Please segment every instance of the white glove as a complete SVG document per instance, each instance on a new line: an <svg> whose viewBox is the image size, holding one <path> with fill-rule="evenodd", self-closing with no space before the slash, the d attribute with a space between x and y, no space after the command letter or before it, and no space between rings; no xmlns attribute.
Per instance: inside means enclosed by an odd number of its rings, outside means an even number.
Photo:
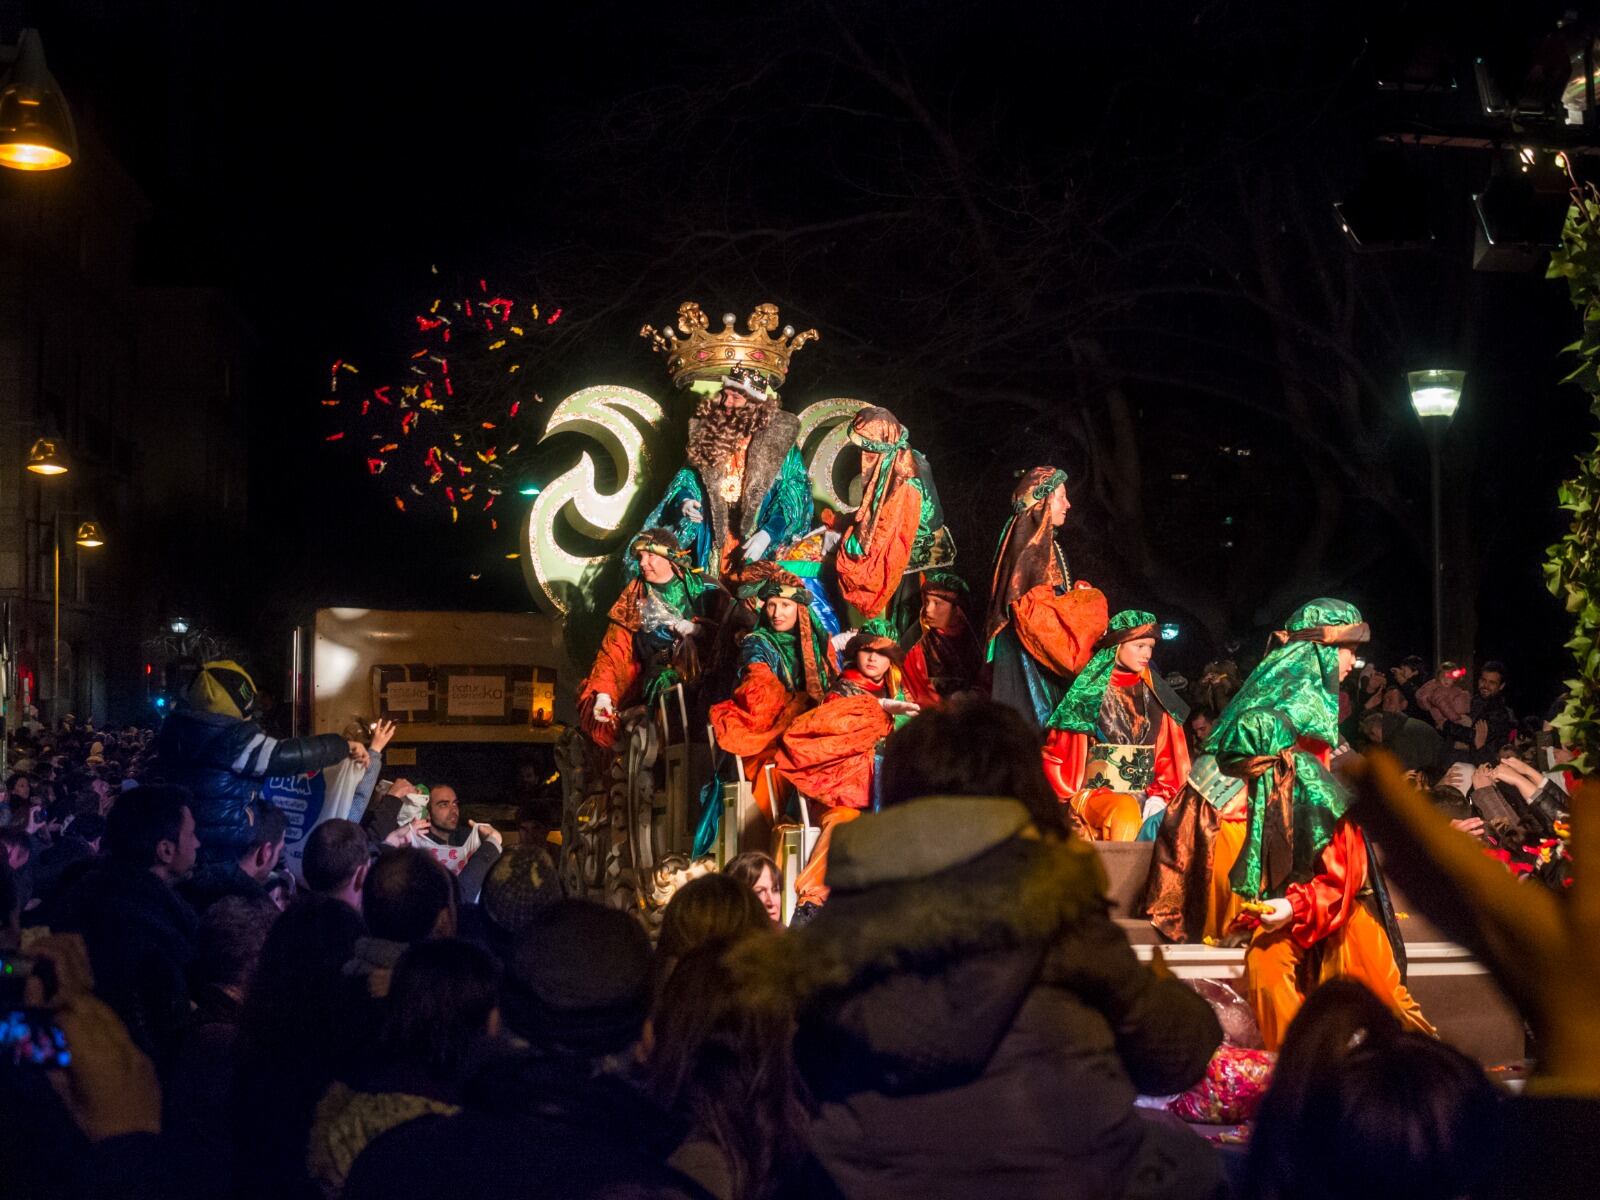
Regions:
<svg viewBox="0 0 1600 1200"><path fill-rule="evenodd" d="M695 499L691 498L684 501L681 510L684 517L693 522L701 522L703 518L703 512L701 502Z"/></svg>
<svg viewBox="0 0 1600 1200"><path fill-rule="evenodd" d="M700 628L698 624L688 619L680 619L671 623L669 627L673 633L681 637L688 638L696 636Z"/></svg>
<svg viewBox="0 0 1600 1200"><path fill-rule="evenodd" d="M1293 916L1293 907L1287 899L1277 898L1265 901L1269 911L1260 915L1261 927L1269 932L1280 928L1289 922Z"/></svg>
<svg viewBox="0 0 1600 1200"><path fill-rule="evenodd" d="M596 693L592 711L594 720L598 722L609 723L615 721L616 715L613 698L604 693Z"/></svg>
<svg viewBox="0 0 1600 1200"><path fill-rule="evenodd" d="M830 529L824 532L823 537L823 551L824 555L832 553L843 539L843 534Z"/></svg>
<svg viewBox="0 0 1600 1200"><path fill-rule="evenodd" d="M913 702L889 698L884 698L879 700L880 707L891 716L906 715L914 715L920 713L920 706Z"/></svg>
<svg viewBox="0 0 1600 1200"><path fill-rule="evenodd" d="M744 561L749 562L759 561L771 545L771 536L765 531L757 531L746 543L744 549Z"/></svg>

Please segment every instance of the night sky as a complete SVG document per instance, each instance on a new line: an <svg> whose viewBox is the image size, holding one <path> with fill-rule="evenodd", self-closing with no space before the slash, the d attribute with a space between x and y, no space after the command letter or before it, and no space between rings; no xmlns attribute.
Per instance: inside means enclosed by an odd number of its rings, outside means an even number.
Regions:
<svg viewBox="0 0 1600 1200"><path fill-rule="evenodd" d="M262 566L244 634L268 654L290 619L320 605L527 608L510 527L400 514L348 444L328 443L327 367L340 357L395 376L415 342L412 315L433 296L429 267L560 306L567 315L524 384L550 401L585 383L624 382L670 400L664 371L636 333L693 297L714 315L771 300L824 339L797 357L785 394L791 409L827 395L862 395L895 410L934 465L966 576L982 590L1015 470L1049 459L1071 471L1074 508L1066 542L1075 570L1107 590L1113 607L1149 607L1186 629L1167 661L1190 671L1235 641L1252 657L1261 635L1304 598L1332 592L1357 601L1375 625L1380 659L1429 649L1427 458L1401 373L1441 363L1472 373L1444 455L1452 621L1477 654L1510 661L1515 702L1542 710L1562 675L1561 622L1539 579L1543 550L1561 531L1553 489L1584 442L1588 415L1556 352L1577 335L1563 289L1533 274L1473 272L1470 196L1490 176L1490 151L1434 150L1411 154L1435 238L1425 249L1354 255L1330 208L1361 177L1376 135L1419 118L1386 106L1372 86L1376 60L1436 44L1459 68L1461 113L1473 111L1468 63L1554 26L1562 5L1412 6L1389 4L654 6L608 3L355 6L66 1L27 6L82 125L97 132L152 196L143 277L226 287L259 335L250 543ZM576 441L526 463L548 475L577 456Z"/></svg>

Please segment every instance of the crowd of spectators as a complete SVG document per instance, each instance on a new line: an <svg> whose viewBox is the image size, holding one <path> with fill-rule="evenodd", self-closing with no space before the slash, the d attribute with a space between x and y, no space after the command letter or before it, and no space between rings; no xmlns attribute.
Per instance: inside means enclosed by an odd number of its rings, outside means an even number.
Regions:
<svg viewBox="0 0 1600 1200"><path fill-rule="evenodd" d="M284 838L282 817L264 808L246 845L206 861L188 792L166 784L147 731L24 730L11 750L6 865L0 868L0 938L18 1012L43 1013L65 1033L71 1061L52 1070L9 1050L0 1068L0 1194L299 1200L512 1197L1216 1197L1513 1195L1502 1154L1508 1100L1460 1053L1400 1027L1372 996L1353 983L1316 992L1292 1028L1247 1148L1220 1147L1138 1097L1177 1094L1203 1078L1223 1035L1213 1006L1154 959L1143 965L1111 916L1095 852L1069 834L1039 766L1035 736L1008 708L976 700L923 714L888 740L880 812L841 829L829 866L830 902L802 929L781 925L782 872L766 854L747 854L682 886L666 908L656 946L633 915L562 895L552 857L540 844L501 848L485 829L461 823L454 795L398 782L379 798L384 836L343 817L321 822L304 841L301 885L291 898L269 888ZM1446 723L1469 745L1493 713L1470 704ZM1396 694L1428 702L1415 670L1394 682ZM1563 1194L1560 1169L1534 1194ZM1226 691L1225 665L1200 686ZM1455 771L1493 770L1468 756Z"/></svg>

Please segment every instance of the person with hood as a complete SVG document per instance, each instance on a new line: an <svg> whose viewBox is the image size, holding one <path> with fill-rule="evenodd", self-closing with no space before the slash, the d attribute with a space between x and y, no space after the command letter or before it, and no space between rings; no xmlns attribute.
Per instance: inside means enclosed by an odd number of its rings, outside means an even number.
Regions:
<svg viewBox="0 0 1600 1200"><path fill-rule="evenodd" d="M984 658L977 637L970 590L963 578L947 570L930 570L922 574L920 582L921 605L919 619L920 635L906 654L903 675L910 698L924 708L935 706L958 694L978 688Z"/></svg>
<svg viewBox="0 0 1600 1200"><path fill-rule="evenodd" d="M883 770L883 808L838 829L828 871L830 901L810 923L779 938L747 940L729 959L741 987L791 999L797 1010L796 1060L816 1105L810 1131L814 1154L848 1198L941 1200L983 1195L1060 1200L1214 1196L1222 1179L1213 1149L1191 1131L1144 1120L1134 1105L1136 1095L1179 1092L1200 1078L1222 1035L1208 1003L1170 975L1143 966L1109 912L1103 871L1092 847L1066 834L1060 808L1041 772L1035 736L1023 718L1004 706L976 698L922 714L888 739Z"/></svg>
<svg viewBox="0 0 1600 1200"><path fill-rule="evenodd" d="M1113 617L1093 656L1050 717L1042 756L1045 772L1057 796L1071 807L1077 826L1098 841L1139 841L1146 818L1158 815L1183 787L1191 767L1183 727L1189 710L1160 675L1150 668L1158 626L1153 614L1126 609Z"/></svg>
<svg viewBox="0 0 1600 1200"><path fill-rule="evenodd" d="M1224 874L1242 912L1234 924L1252 928L1245 956L1245 992L1255 1014L1265 1048L1276 1051L1307 993L1299 975L1308 968L1315 982L1345 974L1369 986L1408 1028L1434 1032L1404 985L1400 966L1405 952L1382 879L1362 832L1345 817L1351 798L1328 769L1338 743L1338 692L1370 630L1355 605L1322 597L1303 606L1272 636L1271 647L1225 711L1207 746L1221 774L1244 784L1219 807L1244 810L1236 854L1219 853L1218 820L1198 820L1208 802L1193 788L1169 811L1158 839L1147 900L1158 929L1205 911Z"/></svg>
<svg viewBox="0 0 1600 1200"><path fill-rule="evenodd" d="M901 653L885 622L870 622L847 643L844 656L847 665L824 703L796 718L785 734L776 759L779 774L821 810L814 815L821 832L809 859L795 881L797 906L818 906L827 900L825 877L829 845L835 829L873 807L875 778L884 740L920 710L906 696L898 665Z"/></svg>
<svg viewBox="0 0 1600 1200"><path fill-rule="evenodd" d="M1054 532L1065 522L1070 506L1066 490L1066 472L1047 465L1024 471L1012 494L1011 515L1000 539L984 633L985 656L992 670L990 693L994 699L1018 710L1038 732L1058 705L1073 677L1088 661L1109 620L1105 595L1080 581L1076 587Z"/></svg>
<svg viewBox="0 0 1600 1200"><path fill-rule="evenodd" d="M254 841L252 828L257 820L260 786L270 777L298 775L319 771L348 757L364 760L365 748L334 733L282 740L268 736L253 719L257 690L249 674L234 661L218 660L205 663L191 681L184 702L164 720L158 740L159 763L167 783L184 787L190 794L204 860L222 862L236 860Z"/></svg>
<svg viewBox="0 0 1600 1200"><path fill-rule="evenodd" d="M834 561L841 595L864 619L879 618L889 611L906 574L954 562L954 544L946 528L927 460L908 445L908 431L889 410L877 407L861 409L850 422L849 441L861 450L861 500L837 550Z"/></svg>
<svg viewBox="0 0 1600 1200"><path fill-rule="evenodd" d="M639 573L627 584L609 612L607 631L577 698L581 729L595 746L606 751L616 745L619 713L640 702L648 705L678 682L691 682L698 674L701 648L710 644L709 631L720 618L724 591L691 567L688 553L679 548L670 530L650 527L632 541L629 551Z"/></svg>
<svg viewBox="0 0 1600 1200"><path fill-rule="evenodd" d="M732 697L711 706L710 719L718 747L743 759L745 778L753 784L755 799L771 821L781 814L780 798L770 794L764 766L774 758L783 734L800 714L823 700L837 675L832 648L810 609L811 594L798 577L778 572L761 589L762 612L756 628L746 635L739 648L739 681ZM712 805L713 811L720 814L720 805Z"/></svg>

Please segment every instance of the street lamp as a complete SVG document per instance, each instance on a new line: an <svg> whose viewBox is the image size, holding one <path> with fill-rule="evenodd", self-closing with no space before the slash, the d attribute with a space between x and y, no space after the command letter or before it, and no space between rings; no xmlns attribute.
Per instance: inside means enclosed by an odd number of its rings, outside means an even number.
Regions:
<svg viewBox="0 0 1600 1200"><path fill-rule="evenodd" d="M32 444L26 463L26 469L33 473L44 476L57 476L67 473L68 469L58 443L54 438L40 437Z"/></svg>
<svg viewBox="0 0 1600 1200"><path fill-rule="evenodd" d="M25 171L46 171L66 167L78 156L78 142L70 110L57 83L45 63L41 40L36 30L24 29L15 47L0 50L0 63L10 63L12 68L0 88L0 166Z"/></svg>
<svg viewBox="0 0 1600 1200"><path fill-rule="evenodd" d="M53 521L53 634L52 657L52 703L51 720L53 724L59 715L59 681L61 621L60 617L61 595L60 571L61 567L61 524L62 510L56 509ZM79 524L75 539L76 545L86 548L99 548L105 544L101 528L95 520L84 520Z"/></svg>
<svg viewBox="0 0 1600 1200"><path fill-rule="evenodd" d="M1466 371L1430 369L1407 373L1407 380L1412 404L1419 418L1428 441L1431 473L1431 531L1433 627L1433 663L1436 670L1443 659L1443 569L1441 539L1441 448L1443 437L1458 407L1466 376Z"/></svg>

